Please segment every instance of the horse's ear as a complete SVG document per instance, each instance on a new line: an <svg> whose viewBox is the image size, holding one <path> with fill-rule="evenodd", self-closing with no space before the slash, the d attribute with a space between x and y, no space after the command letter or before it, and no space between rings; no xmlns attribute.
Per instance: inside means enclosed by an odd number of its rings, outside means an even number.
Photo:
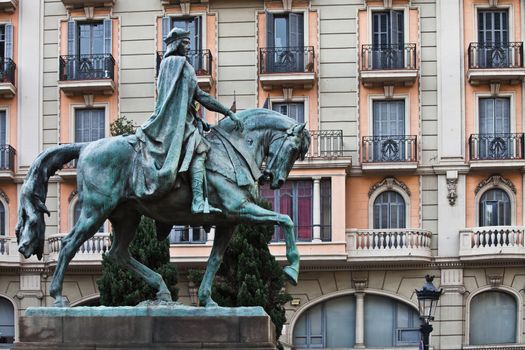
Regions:
<svg viewBox="0 0 525 350"><path fill-rule="evenodd" d="M297 136L301 134L305 128L306 127L306 123L296 125L293 129L293 134Z"/></svg>

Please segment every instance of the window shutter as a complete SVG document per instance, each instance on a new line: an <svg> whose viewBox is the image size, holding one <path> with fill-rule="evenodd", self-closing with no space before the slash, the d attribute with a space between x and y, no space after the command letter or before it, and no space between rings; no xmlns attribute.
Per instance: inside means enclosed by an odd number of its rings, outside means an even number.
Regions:
<svg viewBox="0 0 525 350"><path fill-rule="evenodd" d="M162 37L163 47L163 51L166 51L167 46L166 45L164 41L171 30L171 18L166 16L162 18Z"/></svg>
<svg viewBox="0 0 525 350"><path fill-rule="evenodd" d="M395 44L401 47L404 43L404 20L403 11L391 11L390 15L391 17L391 31L390 35L391 37L391 44Z"/></svg>
<svg viewBox="0 0 525 350"><path fill-rule="evenodd" d="M267 47L273 47L275 46L274 39L274 17L272 13L268 12L266 12L266 39Z"/></svg>
<svg viewBox="0 0 525 350"><path fill-rule="evenodd" d="M11 24L6 24L5 27L5 50L4 57L7 58L13 58L13 25Z"/></svg>
<svg viewBox="0 0 525 350"><path fill-rule="evenodd" d="M3 145L7 144L6 136L7 132L6 127L6 112L4 111L0 111L0 145Z"/></svg>
<svg viewBox="0 0 525 350"><path fill-rule="evenodd" d="M68 55L76 55L77 53L77 36L78 38L77 31L77 25L76 21L72 20L68 22Z"/></svg>
<svg viewBox="0 0 525 350"><path fill-rule="evenodd" d="M289 29L290 40L289 42L291 47L304 47L304 33L303 35L304 29L303 14L291 13L289 15L289 23L288 21Z"/></svg>
<svg viewBox="0 0 525 350"><path fill-rule="evenodd" d="M202 42L202 17L198 16L196 16L194 20L195 30L195 47L191 48L193 50L201 50L204 46L205 48L205 43Z"/></svg>
<svg viewBox="0 0 525 350"><path fill-rule="evenodd" d="M105 19L103 23L104 25L104 52L107 56L107 54L112 54L112 19Z"/></svg>

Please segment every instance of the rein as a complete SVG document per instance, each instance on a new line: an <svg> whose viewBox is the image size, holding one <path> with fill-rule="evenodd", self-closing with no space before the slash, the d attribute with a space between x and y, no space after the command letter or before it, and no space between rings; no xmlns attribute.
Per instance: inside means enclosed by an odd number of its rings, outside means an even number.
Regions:
<svg viewBox="0 0 525 350"><path fill-rule="evenodd" d="M286 140L290 135L288 132L287 135L284 135L280 136L272 141L270 144L270 146L275 142L278 140L282 138L283 139L276 153L267 166L266 169L271 169L275 160L277 157L277 156L281 151L283 147Z"/></svg>

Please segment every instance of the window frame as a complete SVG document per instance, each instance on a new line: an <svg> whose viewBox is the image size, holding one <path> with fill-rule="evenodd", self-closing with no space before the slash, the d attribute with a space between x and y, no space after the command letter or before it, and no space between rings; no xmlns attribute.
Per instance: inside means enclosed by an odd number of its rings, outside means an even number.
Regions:
<svg viewBox="0 0 525 350"><path fill-rule="evenodd" d="M411 128L410 97L408 93L401 94L395 94L391 98L387 98L383 95L374 94L370 94L368 100L368 130L362 134L365 136L373 136L373 130L374 120L373 116L374 110L374 102L379 101L398 101L403 100L405 105L404 104L405 122L405 136L409 136Z"/></svg>
<svg viewBox="0 0 525 350"><path fill-rule="evenodd" d="M76 127L75 123L76 109L105 109L104 118L105 118L104 125L105 130L104 137L110 137L110 126L109 115L110 103L95 103L88 107L86 104L70 104L69 117L70 115L69 122L70 125L69 130L69 135L68 140L64 140L64 143L75 143L75 131Z"/></svg>
<svg viewBox="0 0 525 350"><path fill-rule="evenodd" d="M310 116L310 107L309 109L310 100L308 96L294 96L290 99L285 99L284 96L279 96L275 97L271 96L269 103L269 109L273 111L273 104L276 103L303 103L304 105L303 114L304 112L304 121L306 124L306 129L309 129L309 125L311 124L309 120Z"/></svg>
<svg viewBox="0 0 525 350"><path fill-rule="evenodd" d="M200 50L204 50L208 49L207 32L207 15L206 11L190 11L190 13L186 15L176 14L168 14L160 17L160 27L158 30L160 33L160 39L161 43L156 47L161 47L161 51L166 51L166 44L164 43L164 39L169 32L165 34L164 22L166 17L169 19L170 31L173 27L173 21L179 19L184 19L192 17L199 17L201 34L200 32ZM196 48L191 48L191 50L196 50ZM216 54L212 52L213 55Z"/></svg>
<svg viewBox="0 0 525 350"><path fill-rule="evenodd" d="M514 7L512 4L508 4L498 3L497 7L492 7L487 3L478 3L480 4L472 3L472 12L473 16L472 25L473 23L472 32L472 37L477 43L478 37L478 15L479 11L488 11L492 10L496 11L501 10L508 10L508 38L509 42L514 42L515 38L514 27L515 29L514 20Z"/></svg>
<svg viewBox="0 0 525 350"><path fill-rule="evenodd" d="M378 196L385 192L390 191L397 192L402 197L405 202L405 224L406 228L399 228L396 230L404 230L409 228L413 226L411 221L411 217L410 215L411 211L411 207L410 196L399 186L394 183L390 189L385 185L379 188L370 196L369 201L369 210L368 214L369 220L368 228L373 230L374 224L374 203Z"/></svg>
<svg viewBox="0 0 525 350"><path fill-rule="evenodd" d="M516 204L516 195L509 187L502 183L495 185L490 183L485 186L476 194L475 199L475 221L473 225L479 225L480 219L480 210L479 212L480 205L480 201L482 197L487 191L495 189L499 189L504 191L509 197L510 201L510 206L511 222L510 226L516 226L516 216L517 218L516 209L517 211ZM476 226L474 227L480 227Z"/></svg>
<svg viewBox="0 0 525 350"><path fill-rule="evenodd" d="M300 13L303 14L303 47L312 46L309 43L309 10L306 8L292 8L292 12L298 14ZM263 43L263 47L267 47L268 43L268 37L267 39L268 32L268 28L266 28L266 13L270 13L275 16L284 15L288 13L282 9L266 9L264 15L265 13L264 20L264 35L265 35Z"/></svg>
<svg viewBox="0 0 525 350"><path fill-rule="evenodd" d="M509 133L516 133L516 113L515 108L516 104L515 92L506 91L504 92L500 92L496 97L489 93L475 93L474 116L474 129L476 134L480 134L480 100L488 98L506 98L510 99L509 106L510 115L509 116L510 129Z"/></svg>
<svg viewBox="0 0 525 350"><path fill-rule="evenodd" d="M383 191L377 195L374 201L372 211L373 223L372 230L402 230L407 229L407 223L406 219L407 217L406 213L407 207L403 197L399 192L392 190ZM399 205L403 204L404 216L398 215L397 219L404 219L404 227L380 227L376 228L375 226L376 206L376 202L380 197L388 194L389 193L393 193L400 197L403 203L399 203L388 202L389 206L388 207L388 226L391 226L392 222L391 211L391 204ZM382 222L381 217L379 218L380 224L379 226L383 226Z"/></svg>
<svg viewBox="0 0 525 350"><path fill-rule="evenodd" d="M373 36L373 12L398 11L403 11L404 31L404 44L410 43L410 9L408 5L402 6L393 6L389 8L382 6L367 6L367 30L369 42L365 43L360 44L372 44Z"/></svg>

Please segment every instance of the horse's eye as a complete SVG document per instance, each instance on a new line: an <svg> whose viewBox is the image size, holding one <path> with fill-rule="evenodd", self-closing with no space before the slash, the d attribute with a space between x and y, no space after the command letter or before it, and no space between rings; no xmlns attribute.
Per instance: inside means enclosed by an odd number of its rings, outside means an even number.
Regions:
<svg viewBox="0 0 525 350"><path fill-rule="evenodd" d="M252 139L248 139L247 141L248 145L252 146L251 145L253 144L253 140Z"/></svg>

